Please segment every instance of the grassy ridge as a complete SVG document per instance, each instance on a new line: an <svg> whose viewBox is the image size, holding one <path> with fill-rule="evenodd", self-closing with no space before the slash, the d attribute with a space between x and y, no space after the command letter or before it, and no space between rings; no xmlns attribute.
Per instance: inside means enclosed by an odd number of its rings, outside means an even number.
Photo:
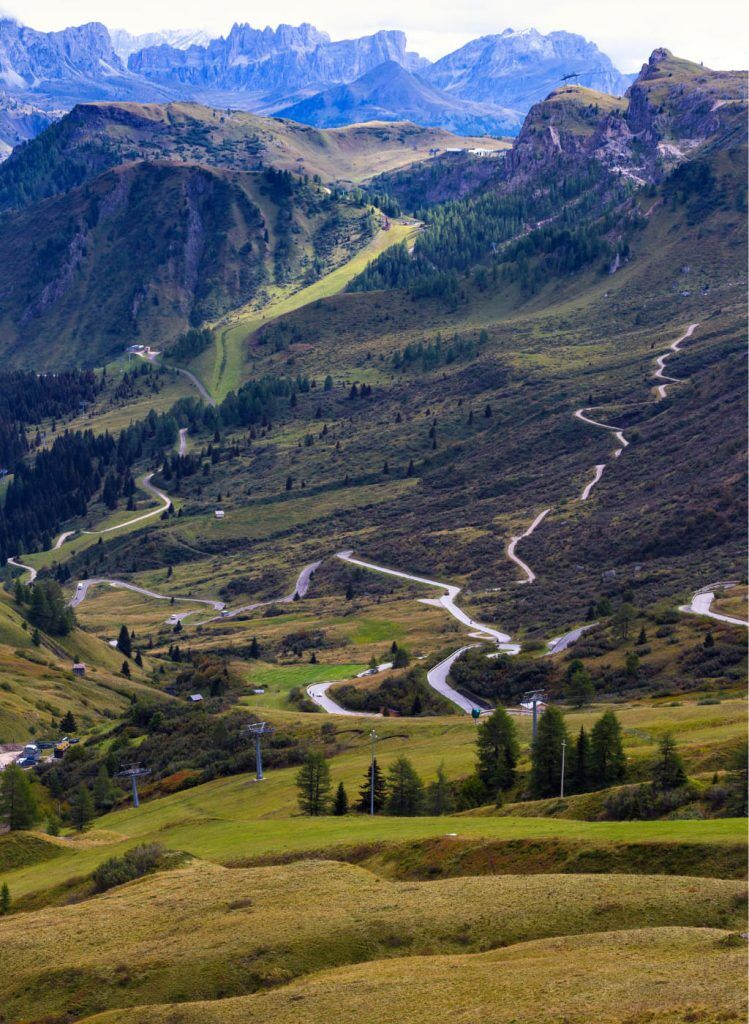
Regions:
<svg viewBox="0 0 749 1024"><path fill-rule="evenodd" d="M476 955L420 957L370 963L324 973L275 992L246 997L171 1007L139 1008L139 1024L253 1024L272 1020L275 1024L311 1024L323 1020L336 1024L432 1024L444 1014L445 1007L460 1007L458 1020L479 1024L554 1024L561 1020L615 1024L666 1024L698 1019L702 1024L740 1024L745 1018L744 996L745 952L743 941L735 945L726 931L688 928L657 928L541 940ZM127 1010L97 1016L95 1024L123 1024L132 1018Z"/></svg>
<svg viewBox="0 0 749 1024"><path fill-rule="evenodd" d="M650 927L739 928L743 919L744 887L735 881L703 880L697 889L690 879L640 876L556 876L460 878L421 884L389 882L351 865L319 861L280 867L229 870L203 864L152 876L79 905L36 912L0 924L4 969L0 998L10 1020L63 1011L73 996L78 1015L109 1007L227 997L285 984L302 975L355 962L439 953L467 953L550 936ZM153 943L154 915L159 920L159 942Z"/></svg>

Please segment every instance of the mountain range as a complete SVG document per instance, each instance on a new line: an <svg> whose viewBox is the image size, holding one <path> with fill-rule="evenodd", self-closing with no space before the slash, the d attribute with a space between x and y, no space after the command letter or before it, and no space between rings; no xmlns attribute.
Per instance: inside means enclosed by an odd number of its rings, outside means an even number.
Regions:
<svg viewBox="0 0 749 1024"><path fill-rule="evenodd" d="M464 134L515 135L529 106L545 97L565 75L576 74L581 85L621 96L632 78L619 73L608 57L581 36L565 32L540 33L533 29L480 37L434 63L408 50L404 33L384 30L361 38L336 41L310 24L260 29L236 23L225 37L210 39L201 31L169 30L135 36L122 29L109 30L101 23L92 23L55 32L41 32L4 17L0 27L0 156L27 137L37 123L41 126L79 102L114 100L145 102L193 100L212 105L288 117L320 127L370 120L401 121L446 128ZM43 115L28 119L28 108Z"/></svg>

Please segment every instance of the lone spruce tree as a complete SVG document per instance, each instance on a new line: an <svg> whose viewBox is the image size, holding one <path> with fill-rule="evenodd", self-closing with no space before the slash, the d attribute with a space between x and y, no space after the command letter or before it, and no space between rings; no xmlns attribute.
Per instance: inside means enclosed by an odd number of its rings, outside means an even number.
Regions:
<svg viewBox="0 0 749 1024"><path fill-rule="evenodd" d="M347 794L343 782L340 782L337 788L334 800L333 813L336 816L344 816L348 813L349 807L348 795Z"/></svg>
<svg viewBox="0 0 749 1024"><path fill-rule="evenodd" d="M563 714L554 706L548 706L539 720L536 739L532 746L531 788L534 796L540 798L559 795L561 779L562 744L568 740Z"/></svg>
<svg viewBox="0 0 749 1024"><path fill-rule="evenodd" d="M478 729L477 740L477 773L491 798L495 798L502 791L511 787L515 780L519 749L515 726L504 708L499 706Z"/></svg>
<svg viewBox="0 0 749 1024"><path fill-rule="evenodd" d="M11 831L32 829L39 819L39 808L28 776L18 765L9 765L0 776L0 820L4 820Z"/></svg>
<svg viewBox="0 0 749 1024"><path fill-rule="evenodd" d="M365 781L359 792L358 810L364 813L369 813L372 806L371 799L372 788L374 790L374 803L373 808L375 813L379 813L384 809L386 794L386 786L382 772L376 758L373 764L368 767L365 776Z"/></svg>
<svg viewBox="0 0 749 1024"><path fill-rule="evenodd" d="M424 801L424 788L423 783L409 759L401 755L390 767L388 771L386 810L388 814L396 816L416 816L422 812Z"/></svg>
<svg viewBox="0 0 749 1024"><path fill-rule="evenodd" d="M626 759L623 751L621 726L614 711L606 711L594 725L591 731L591 782L593 786L603 788L614 785L622 781L626 774Z"/></svg>
<svg viewBox="0 0 749 1024"><path fill-rule="evenodd" d="M298 803L303 813L313 816L317 816L325 814L328 807L331 785L329 767L322 753L311 751L307 756L296 777L296 783L298 791Z"/></svg>

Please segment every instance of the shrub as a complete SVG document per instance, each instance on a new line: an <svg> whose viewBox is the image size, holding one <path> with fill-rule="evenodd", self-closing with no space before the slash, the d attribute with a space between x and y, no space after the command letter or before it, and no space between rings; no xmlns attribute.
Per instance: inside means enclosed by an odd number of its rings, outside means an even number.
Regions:
<svg viewBox="0 0 749 1024"><path fill-rule="evenodd" d="M128 851L121 857L113 857L104 862L93 872L92 876L97 892L103 892L113 887L124 884L157 870L163 863L165 859L165 852L159 844L141 844Z"/></svg>

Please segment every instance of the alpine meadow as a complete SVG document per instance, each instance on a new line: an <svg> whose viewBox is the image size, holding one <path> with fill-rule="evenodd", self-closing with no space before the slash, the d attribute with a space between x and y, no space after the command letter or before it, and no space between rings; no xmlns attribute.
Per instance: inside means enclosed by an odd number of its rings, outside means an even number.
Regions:
<svg viewBox="0 0 749 1024"><path fill-rule="evenodd" d="M400 28L343 40L307 24L260 30L238 22L223 37L197 28L132 32L95 22L48 32L0 14L0 1023L5 1024L405 1024L739 1024L747 1019L747 72L714 69L659 45L633 74L580 34L496 27L432 61L412 50Z"/></svg>

